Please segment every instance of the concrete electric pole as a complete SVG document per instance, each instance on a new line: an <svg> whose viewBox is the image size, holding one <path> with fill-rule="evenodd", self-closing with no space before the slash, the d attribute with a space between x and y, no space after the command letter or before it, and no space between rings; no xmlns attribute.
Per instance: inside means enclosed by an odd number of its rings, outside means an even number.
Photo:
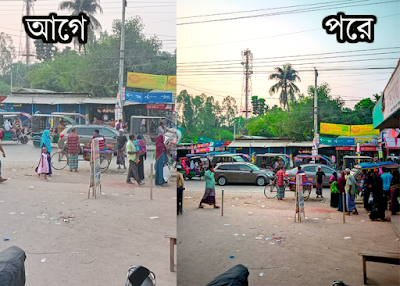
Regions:
<svg viewBox="0 0 400 286"><path fill-rule="evenodd" d="M253 73L253 55L249 49L246 49L246 50L242 52L242 57L244 61L241 63L244 67L244 77L245 75L244 83L245 103L245 111L244 109L245 115L245 123L247 123L248 119L248 113L250 112L248 103L248 99L250 95L251 91L251 77Z"/></svg>
<svg viewBox="0 0 400 286"><path fill-rule="evenodd" d="M120 53L119 74L119 95L120 107L122 116L123 118L123 107L124 103L123 102L122 93L125 93L124 82L124 54L125 34L125 9L127 5L127 0L122 0L122 13L121 32L121 36Z"/></svg>

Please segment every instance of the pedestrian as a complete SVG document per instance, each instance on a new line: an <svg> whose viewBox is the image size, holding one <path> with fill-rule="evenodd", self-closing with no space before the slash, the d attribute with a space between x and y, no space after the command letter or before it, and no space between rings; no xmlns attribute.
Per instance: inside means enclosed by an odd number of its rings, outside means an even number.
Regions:
<svg viewBox="0 0 400 286"><path fill-rule="evenodd" d="M204 203L206 204L213 205L215 209L220 207L216 205L215 194L215 184L214 171L214 167L212 164L209 169L206 173L205 175L206 183L206 187L205 192L199 205L199 208L204 208L202 204Z"/></svg>
<svg viewBox="0 0 400 286"><path fill-rule="evenodd" d="M347 210L346 215L350 215L351 212L354 211L353 213L357 215L358 215L358 211L357 210L355 201L356 187L356 181L353 175L350 174L350 169L346 167L345 173L346 171L347 176L345 188L346 196L346 202Z"/></svg>
<svg viewBox="0 0 400 286"><path fill-rule="evenodd" d="M323 187L323 182L326 177L325 173L321 170L321 166L318 166L318 169L316 173L316 191L317 197L318 199L320 195L321 197L322 199L323 197L322 193Z"/></svg>
<svg viewBox="0 0 400 286"><path fill-rule="evenodd" d="M383 173L381 176L383 183L383 192L386 202L390 196L390 189L391 183L393 176L388 169L384 167L383 170L382 168ZM387 208L387 202L385 205L385 211Z"/></svg>
<svg viewBox="0 0 400 286"><path fill-rule="evenodd" d="M144 180L145 179L144 170L144 160L148 159L147 158L147 149L146 142L143 136L143 135L140 134L136 137L138 137L140 150L139 155L139 159L140 159L138 168L138 172L140 180Z"/></svg>
<svg viewBox="0 0 400 286"><path fill-rule="evenodd" d="M331 191L331 201L330 206L336 208L338 207L339 199L339 193L337 184L337 172L333 172L333 173L329 181L329 183Z"/></svg>
<svg viewBox="0 0 400 286"><path fill-rule="evenodd" d="M368 171L367 178L364 185L364 197L363 199L364 207L369 213L372 209L372 205L373 204L369 203L369 199L372 194L375 183L373 172L372 170Z"/></svg>
<svg viewBox="0 0 400 286"><path fill-rule="evenodd" d="M120 119L119 118L118 122L115 127L117 130L123 129L122 120Z"/></svg>
<svg viewBox="0 0 400 286"><path fill-rule="evenodd" d="M117 165L118 165L117 169L121 169L121 164L126 170L125 160L126 152L125 154L126 148L126 146L128 142L128 140L124 133L124 131L123 129L119 129L119 135L117 138Z"/></svg>
<svg viewBox="0 0 400 286"><path fill-rule="evenodd" d="M129 136L129 140L126 146L128 160L129 162L129 166L126 183L131 184L133 184L131 180L132 177L136 180L139 186L140 186L144 184L139 178L138 171L138 166L136 162L135 162L137 154L135 146L133 142L135 138L135 134L130 134Z"/></svg>
<svg viewBox="0 0 400 286"><path fill-rule="evenodd" d="M398 197L400 197L399 190L400 179L399 174L399 170L395 170L393 174L393 177L391 182L390 191L390 204L389 211L390 209L392 215L396 215L397 212L399 212L399 204Z"/></svg>
<svg viewBox="0 0 400 286"><path fill-rule="evenodd" d="M155 184L158 185L164 185L167 183L164 179L163 173L164 165L168 163L167 154L167 148L164 143L164 135L161 134L157 136L156 143L156 154L155 175Z"/></svg>
<svg viewBox="0 0 400 286"><path fill-rule="evenodd" d="M183 190L185 190L184 185L184 180L183 175L181 172L181 166L178 165L177 168L177 214L181 213L182 215L183 199Z"/></svg>
<svg viewBox="0 0 400 286"><path fill-rule="evenodd" d="M49 174L49 168L48 157L50 156L47 152L47 150L45 146L44 148L43 146L41 155L38 166L36 169L36 171L38 174L39 179L42 174L44 175L44 177L45 181L48 182L49 180L47 177L48 172Z"/></svg>
<svg viewBox="0 0 400 286"><path fill-rule="evenodd" d="M96 139L94 138L99 138L99 149L100 151L107 150L109 149L106 146L106 142L105 138L102 134L98 133L101 132L97 129L95 129L94 132L94 134L91 140Z"/></svg>
<svg viewBox="0 0 400 286"><path fill-rule="evenodd" d="M1 173L1 171L2 163L0 159L0 183L5 182L7 179L2 178ZM0 150L2 153L2 155L5 159L6 155L5 152L0 142Z"/></svg>
<svg viewBox="0 0 400 286"><path fill-rule="evenodd" d="M374 185L372 190L373 202L372 209L371 207L370 219L373 220L379 219L381 221L386 221L385 218L385 211L387 203L387 201L385 197L384 196L383 185L383 181L380 175L380 171L379 169L375 169L374 178Z"/></svg>
<svg viewBox="0 0 400 286"><path fill-rule="evenodd" d="M97 125L99 124L96 116L95 118L94 116L92 124Z"/></svg>
<svg viewBox="0 0 400 286"><path fill-rule="evenodd" d="M158 131L158 135L164 134L163 135L167 132L166 131L165 123L162 119L159 124Z"/></svg>
<svg viewBox="0 0 400 286"><path fill-rule="evenodd" d="M77 132L77 128L73 128L71 133L69 134L67 138L68 154L68 159L70 168L70 172L74 172L73 171L77 172L78 170L78 157L80 150L80 140Z"/></svg>
<svg viewBox="0 0 400 286"><path fill-rule="evenodd" d="M338 205L338 211L342 212L345 211L346 213L347 209L345 199L343 201L343 195L345 192L345 188L346 182L345 173L346 172L342 171L337 181L339 194ZM344 206L345 210L343 210L343 204L344 202Z"/></svg>
<svg viewBox="0 0 400 286"><path fill-rule="evenodd" d="M42 152L40 153L44 152L42 150L43 147L46 147L46 151L49 156L47 157L48 163L49 166L47 175L51 177L52 173L51 156L51 146L50 131L48 130L44 130L44 131L41 138L40 147ZM37 171L39 164L38 166L35 170Z"/></svg>
<svg viewBox="0 0 400 286"><path fill-rule="evenodd" d="M111 128L115 128L116 126L116 124L115 119L112 119L109 124L109 125Z"/></svg>
<svg viewBox="0 0 400 286"><path fill-rule="evenodd" d="M285 192L285 185L284 181L285 173L285 167L283 166L275 175L277 187L277 195L278 201L280 201L284 198Z"/></svg>

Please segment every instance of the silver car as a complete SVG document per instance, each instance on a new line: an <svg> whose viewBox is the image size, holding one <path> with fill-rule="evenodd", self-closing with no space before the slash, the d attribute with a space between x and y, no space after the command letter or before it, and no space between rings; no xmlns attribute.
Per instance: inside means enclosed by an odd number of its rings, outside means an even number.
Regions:
<svg viewBox="0 0 400 286"><path fill-rule="evenodd" d="M270 183L271 179L273 179L274 175L272 171L263 170L259 168L255 165L251 163L243 162L227 162L225 163L221 163L217 165L214 170L215 174L215 179L217 183L221 186L225 185L229 183L254 184L261 186L263 186Z"/></svg>
<svg viewBox="0 0 400 286"><path fill-rule="evenodd" d="M71 133L73 128L77 128L77 130L81 144L85 144L90 143L92 138L94 134L94 129L98 129L100 134L104 136L106 141L106 144L115 143L119 134L118 130L111 128L107 126L97 125L67 125L61 134L58 143L59 149L63 149L67 136ZM117 151L117 144L115 144L114 149L114 153L118 152Z"/></svg>
<svg viewBox="0 0 400 286"><path fill-rule="evenodd" d="M333 173L333 172L337 172L337 178L341 177L340 176L340 172L330 167L325 165L309 164L304 164L306 165L301 165L301 169L305 172L306 176L313 179L313 184L315 187L316 181L316 177L317 167L321 165L321 171L323 171L324 172L326 176L324 180L323 181L323 186L325 187L329 187L329 180ZM286 172L286 175L290 177L295 177L296 174L298 170L297 166L296 168L290 170Z"/></svg>

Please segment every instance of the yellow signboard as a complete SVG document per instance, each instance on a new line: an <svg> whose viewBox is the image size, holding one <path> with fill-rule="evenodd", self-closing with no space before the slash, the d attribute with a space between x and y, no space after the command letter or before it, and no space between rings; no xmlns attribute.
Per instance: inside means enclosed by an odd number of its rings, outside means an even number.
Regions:
<svg viewBox="0 0 400 286"><path fill-rule="evenodd" d="M380 130L378 129L373 129L373 125L371 124L367 124L369 125L351 125L351 136L357 136L374 135L378 135L380 134Z"/></svg>
<svg viewBox="0 0 400 286"><path fill-rule="evenodd" d="M176 76L168 76L167 79L167 89L165 90L170 91L175 91L176 89Z"/></svg>
<svg viewBox="0 0 400 286"><path fill-rule="evenodd" d="M129 87L133 87L146 89L150 89L167 90L167 81L168 77L164 75L157 75L138 73L128 72L127 79L127 84L125 84Z"/></svg>
<svg viewBox="0 0 400 286"><path fill-rule="evenodd" d="M320 123L320 133L323 134L335 135L344 136L350 136L350 126L348 125L333 124L325 123Z"/></svg>

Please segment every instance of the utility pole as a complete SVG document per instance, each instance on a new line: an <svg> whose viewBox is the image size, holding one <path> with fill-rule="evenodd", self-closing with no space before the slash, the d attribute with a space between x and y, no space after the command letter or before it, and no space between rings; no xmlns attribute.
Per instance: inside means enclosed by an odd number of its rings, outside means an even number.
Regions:
<svg viewBox="0 0 400 286"><path fill-rule="evenodd" d="M122 0L122 13L121 32L121 36L120 53L119 74L119 100L121 105L120 107L122 116L123 118L123 105L124 105L122 97L122 92L125 92L125 89L123 89L124 81L124 54L125 34L125 9L127 5L127 0Z"/></svg>
<svg viewBox="0 0 400 286"><path fill-rule="evenodd" d="M248 119L249 108L248 103L248 99L250 95L251 91L251 84L250 80L253 73L253 55L249 49L246 49L246 50L242 52L242 57L244 61L241 63L244 67L245 83L244 83L245 103L245 111L244 109L245 115L245 123L247 123Z"/></svg>
<svg viewBox="0 0 400 286"><path fill-rule="evenodd" d="M27 34L26 36L25 51L26 52L25 57L26 55L26 64L28 68L30 64L31 49L30 48L30 38ZM31 12L30 14L31 9L33 9L34 1L37 1L35 0L24 0L26 4L26 16L31 16Z"/></svg>
<svg viewBox="0 0 400 286"><path fill-rule="evenodd" d="M318 134L318 125L317 114L318 116L317 107L317 81L318 73L316 68L314 68L315 70L315 86L314 103L314 133L315 147L318 155L317 132Z"/></svg>

